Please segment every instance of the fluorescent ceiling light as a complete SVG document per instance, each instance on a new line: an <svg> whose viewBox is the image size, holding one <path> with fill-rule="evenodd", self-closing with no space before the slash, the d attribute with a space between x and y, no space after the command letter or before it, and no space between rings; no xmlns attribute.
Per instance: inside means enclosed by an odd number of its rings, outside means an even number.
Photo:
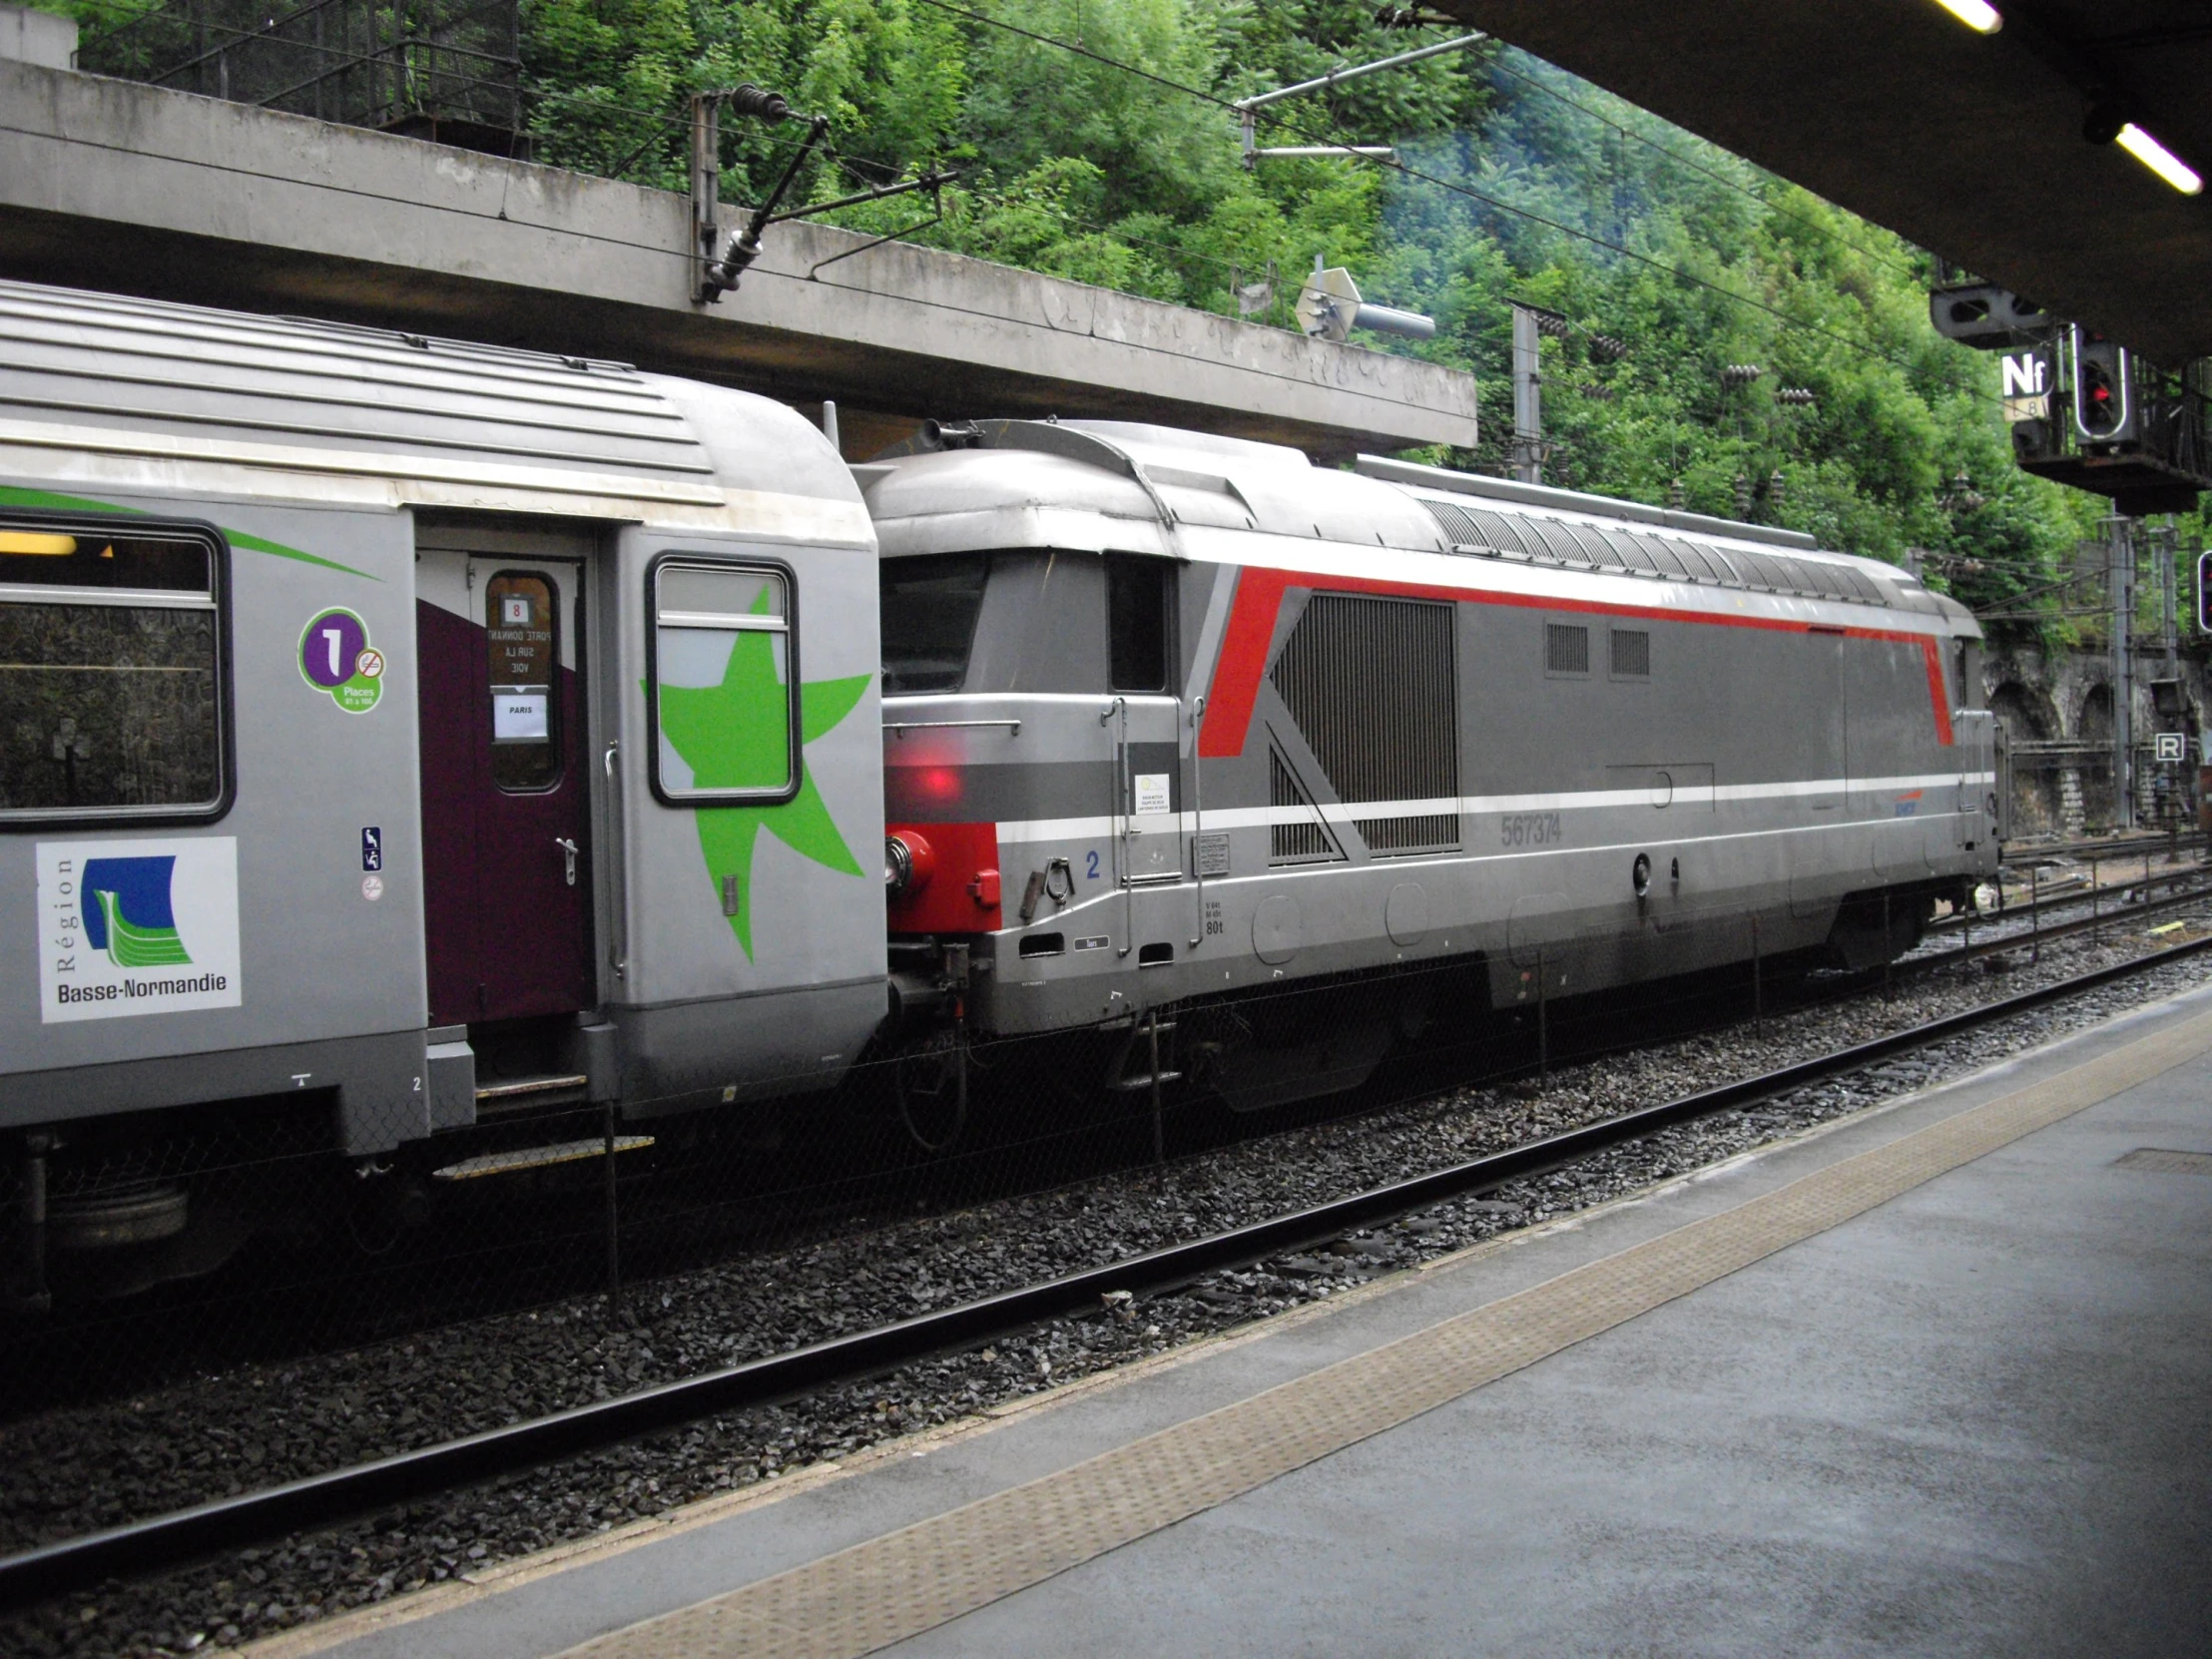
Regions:
<svg viewBox="0 0 2212 1659"><path fill-rule="evenodd" d="M1985 0L1935 0L1939 6L1969 28L1986 35L1996 33L2002 26L2002 15Z"/></svg>
<svg viewBox="0 0 2212 1659"><path fill-rule="evenodd" d="M2148 133L2131 122L2119 129L2115 142L2176 191L2191 196L2202 193L2204 183L2199 175L2176 157Z"/></svg>

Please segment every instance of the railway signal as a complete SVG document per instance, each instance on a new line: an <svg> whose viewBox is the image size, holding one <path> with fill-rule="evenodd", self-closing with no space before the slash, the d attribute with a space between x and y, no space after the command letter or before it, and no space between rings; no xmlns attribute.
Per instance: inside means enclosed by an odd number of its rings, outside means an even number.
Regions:
<svg viewBox="0 0 2212 1659"><path fill-rule="evenodd" d="M2200 631L2212 636L2212 552L2200 552L2196 565L2196 605L2197 623Z"/></svg>
<svg viewBox="0 0 2212 1659"><path fill-rule="evenodd" d="M2035 343L2057 325L2057 320L2037 304L1991 282L1951 283L1933 289L1930 296L1931 321L1940 335L1980 349L2010 349Z"/></svg>
<svg viewBox="0 0 2212 1659"><path fill-rule="evenodd" d="M2132 443L2138 435L2130 383L2128 352L2116 342L2076 325L2070 335L2073 364L2073 412L2077 433L2086 441L2102 444Z"/></svg>

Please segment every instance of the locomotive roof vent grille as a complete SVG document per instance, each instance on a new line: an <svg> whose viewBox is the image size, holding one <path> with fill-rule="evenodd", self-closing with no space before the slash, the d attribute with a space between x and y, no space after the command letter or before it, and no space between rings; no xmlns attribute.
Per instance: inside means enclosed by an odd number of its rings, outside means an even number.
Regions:
<svg viewBox="0 0 2212 1659"><path fill-rule="evenodd" d="M1454 610L1450 604L1324 594L1312 598L1272 670L1271 681L1341 801L1351 807L1374 802L1428 809L1354 819L1372 852L1407 853L1452 850L1459 845Z"/></svg>
<svg viewBox="0 0 2212 1659"><path fill-rule="evenodd" d="M1886 606L1893 603L1885 589L1850 565L1739 548L1728 549L1679 535L1581 524L1534 514L1509 515L1425 496L1416 496L1457 552L1483 553L1570 568L1616 571L1789 595Z"/></svg>
<svg viewBox="0 0 2212 1659"><path fill-rule="evenodd" d="M1455 549L1491 550L1489 539L1471 513L1454 503L1421 498L1422 504Z"/></svg>

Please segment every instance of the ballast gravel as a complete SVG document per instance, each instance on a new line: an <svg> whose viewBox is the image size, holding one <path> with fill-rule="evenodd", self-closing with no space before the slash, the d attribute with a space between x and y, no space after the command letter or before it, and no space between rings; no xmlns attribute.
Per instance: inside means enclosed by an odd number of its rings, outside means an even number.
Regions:
<svg viewBox="0 0 2212 1659"><path fill-rule="evenodd" d="M2035 966L2025 955L1902 983L1893 1003L1872 995L1555 1070L1544 1089L1479 1088L1288 1131L1168 1165L694 1271L634 1289L616 1319L596 1296L288 1365L237 1370L132 1398L50 1411L0 1429L0 1550L11 1550L456 1436L835 1336L1339 1197L1764 1071L2176 942L2121 930L2045 944ZM355 1523L141 1582L119 1582L0 1619L0 1653L90 1659L204 1653L383 1599L861 1449L1335 1294L1383 1274L1615 1198L2002 1058L2212 979L2207 952L1773 1100L1673 1127L1560 1170L1244 1270L1217 1273L1169 1295L1126 1302L779 1407L738 1412Z"/></svg>

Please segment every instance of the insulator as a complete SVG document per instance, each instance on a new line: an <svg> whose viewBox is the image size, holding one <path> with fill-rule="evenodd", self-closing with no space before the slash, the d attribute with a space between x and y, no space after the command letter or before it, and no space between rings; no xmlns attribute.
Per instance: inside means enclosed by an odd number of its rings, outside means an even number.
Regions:
<svg viewBox="0 0 2212 1659"><path fill-rule="evenodd" d="M782 95L748 82L734 89L729 96L729 107L734 115L757 117L770 122L778 122L789 118L792 112L788 100Z"/></svg>
<svg viewBox="0 0 2212 1659"><path fill-rule="evenodd" d="M1588 337L1587 346L1590 357L1595 361L1606 362L1617 361L1626 355L1627 347L1626 342L1618 337L1605 334L1593 334Z"/></svg>
<svg viewBox="0 0 2212 1659"><path fill-rule="evenodd" d="M1728 364L1721 369L1720 378L1725 387L1735 387L1750 383L1761 377L1765 371L1761 366L1749 364Z"/></svg>
<svg viewBox="0 0 2212 1659"><path fill-rule="evenodd" d="M1811 406L1817 402L1817 394L1813 389L1804 387L1786 387L1778 390L1775 395L1777 403L1786 405L1803 406Z"/></svg>
<svg viewBox="0 0 2212 1659"><path fill-rule="evenodd" d="M1782 470L1778 469L1771 474L1767 488L1767 498L1770 506L1779 507L1785 502L1785 478Z"/></svg>

